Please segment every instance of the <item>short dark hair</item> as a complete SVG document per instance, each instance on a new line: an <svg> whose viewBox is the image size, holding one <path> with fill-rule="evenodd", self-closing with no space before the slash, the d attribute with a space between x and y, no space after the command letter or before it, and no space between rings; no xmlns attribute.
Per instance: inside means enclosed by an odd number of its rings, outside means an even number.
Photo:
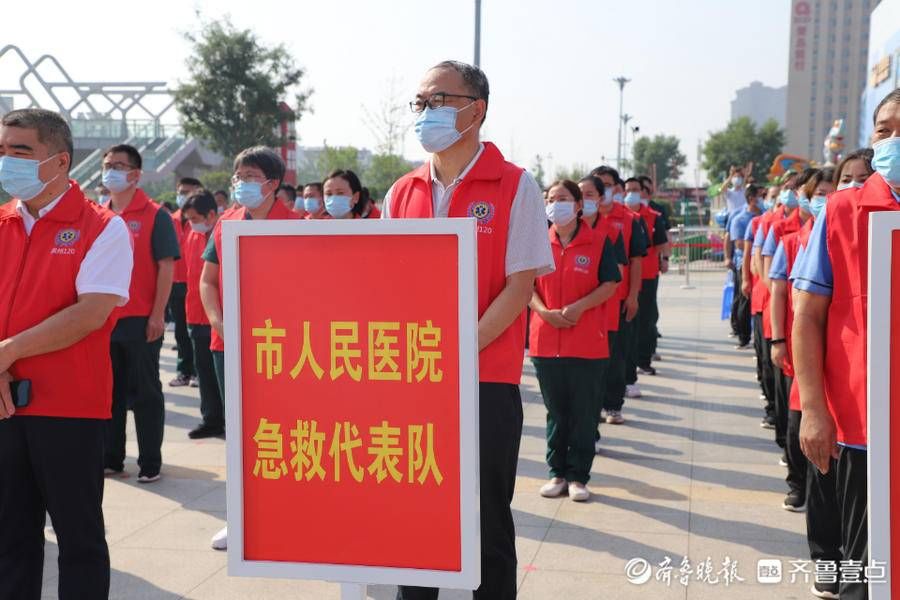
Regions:
<svg viewBox="0 0 900 600"><path fill-rule="evenodd" d="M291 200L295 200L297 195L296 190L293 185L287 184L282 184L276 191L276 195L278 191L283 191L287 192Z"/></svg>
<svg viewBox="0 0 900 600"><path fill-rule="evenodd" d="M798 190L805 187L805 185L811 178L815 176L819 169L811 167L806 167L797 177L795 181L795 189Z"/></svg>
<svg viewBox="0 0 900 600"><path fill-rule="evenodd" d="M182 208L182 215L190 208L205 218L212 212L217 212L217 205L213 194L205 189L201 188L190 193L187 198Z"/></svg>
<svg viewBox="0 0 900 600"><path fill-rule="evenodd" d="M178 180L177 185L182 185L198 187L204 187L200 180L192 177L183 177Z"/></svg>
<svg viewBox="0 0 900 600"><path fill-rule="evenodd" d="M598 177L594 175L588 175L580 179L578 183L586 182L590 182L596 188L598 192L601 196L605 194L605 186L602 180Z"/></svg>
<svg viewBox="0 0 900 600"><path fill-rule="evenodd" d="M645 189L643 184L638 178L634 177L628 177L623 183L623 188L626 183L632 182L637 183L641 189Z"/></svg>
<svg viewBox="0 0 900 600"><path fill-rule="evenodd" d="M74 157L74 147L71 130L65 119L56 112L38 108L28 108L10 111L3 116L0 125L7 127L15 127L35 130L40 143L48 146L54 153L67 152L70 158L69 162L70 168Z"/></svg>
<svg viewBox="0 0 900 600"><path fill-rule="evenodd" d="M303 188L307 187L311 187L317 190L320 195L324 195L324 189L323 182L311 182L304 184Z"/></svg>
<svg viewBox="0 0 900 600"><path fill-rule="evenodd" d="M839 184L843 174L843 171L847 163L853 160L859 160L863 161L865 167L870 176L874 171L874 170L871 164L875 152L870 148L860 148L849 154L842 159L835 170L834 173L833 183L837 186Z"/></svg>
<svg viewBox="0 0 900 600"><path fill-rule="evenodd" d="M824 168L816 170L807 180L804 185L804 190L806 197L810 199L813 197L816 187L823 181L833 182L835 169L831 167L824 167Z"/></svg>
<svg viewBox="0 0 900 600"><path fill-rule="evenodd" d="M239 153L235 159L233 165L233 171L237 171L242 166L249 166L258 168L262 171L266 178L273 181L277 181L280 187L285 174L285 165L283 160L279 154L273 150L264 146L255 146L244 150Z"/></svg>
<svg viewBox="0 0 900 600"><path fill-rule="evenodd" d="M568 179L561 179L555 181L549 185L547 189L548 191L554 187L559 186L563 186L572 194L576 201L582 201L583 195L580 189L576 183Z"/></svg>
<svg viewBox="0 0 900 600"><path fill-rule="evenodd" d="M650 176L646 175L640 175L636 177L641 183L646 185L648 188L648 192L650 187L652 187L654 183L652 178Z"/></svg>
<svg viewBox="0 0 900 600"><path fill-rule="evenodd" d="M486 117L487 107L490 92L488 79L485 74L479 67L458 61L452 60L445 60L434 66L431 70L440 69L448 69L453 70L460 74L470 94L478 99L484 100L486 105L485 114L482 120L482 124Z"/></svg>
<svg viewBox="0 0 900 600"><path fill-rule="evenodd" d="M754 184L748 184L744 190L746 199L748 203L754 198L761 194L762 188Z"/></svg>
<svg viewBox="0 0 900 600"><path fill-rule="evenodd" d="M352 170L346 169L338 169L333 171L326 177L325 181L336 178L340 178L346 181L349 185L353 193L360 193L360 197L357 203L358 204L363 200L362 195L363 187L357 175Z"/></svg>
<svg viewBox="0 0 900 600"><path fill-rule="evenodd" d="M229 197L229 193L227 191L223 190L216 190L213 194L214 196L218 195L222 195L226 197L227 198Z"/></svg>
<svg viewBox="0 0 900 600"><path fill-rule="evenodd" d="M602 165L595 168L589 174L599 177L603 175L608 175L612 177L615 184L624 186L624 182L621 178L617 170L607 165Z"/></svg>
<svg viewBox="0 0 900 600"><path fill-rule="evenodd" d="M134 168L141 169L142 167L142 158L138 150L133 146L126 144L118 144L110 147L103 153L103 159L113 153L123 153L127 155L131 164Z"/></svg>
<svg viewBox="0 0 900 600"><path fill-rule="evenodd" d="M900 103L900 86L886 95L879 103L875 109L873 116L873 125L877 123L877 116L880 111L886 104L891 103Z"/></svg>
<svg viewBox="0 0 900 600"><path fill-rule="evenodd" d="M352 211L355 214L362 216L364 210L371 200L370 192L367 187L363 186L360 193L360 197L357 203L353 206Z"/></svg>

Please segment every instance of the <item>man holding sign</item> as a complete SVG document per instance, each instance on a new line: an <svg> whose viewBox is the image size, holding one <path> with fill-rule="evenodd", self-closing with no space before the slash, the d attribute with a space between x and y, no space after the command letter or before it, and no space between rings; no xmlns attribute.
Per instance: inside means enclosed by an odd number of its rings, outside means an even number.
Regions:
<svg viewBox="0 0 900 600"><path fill-rule="evenodd" d="M494 144L480 141L479 134L488 106L489 86L485 74L475 66L448 60L428 70L410 107L417 114L416 133L424 148L433 155L429 162L398 180L384 198L383 218L477 218L478 263L480 447L481 586L473 593L477 600L508 600L516 597L515 531L510 506L513 497L523 417L519 385L524 354L525 308L531 298L535 277L553 271L541 190L531 175L505 160ZM438 589L400 586L398 600L437 599Z"/></svg>
<svg viewBox="0 0 900 600"><path fill-rule="evenodd" d="M835 193L822 211L813 229L803 258L795 265L792 276L796 290L793 352L803 414L800 430L800 441L803 452L822 474L834 469L841 520L841 534L845 560L868 565L867 452L868 446L867 415L867 374L864 366L867 342L866 303L868 253L869 217L872 212L900 210L900 92L899 88L884 98L875 111L874 156L872 163L875 171L862 188L851 188ZM866 584L859 582L841 582L840 597L844 600L868 597Z"/></svg>

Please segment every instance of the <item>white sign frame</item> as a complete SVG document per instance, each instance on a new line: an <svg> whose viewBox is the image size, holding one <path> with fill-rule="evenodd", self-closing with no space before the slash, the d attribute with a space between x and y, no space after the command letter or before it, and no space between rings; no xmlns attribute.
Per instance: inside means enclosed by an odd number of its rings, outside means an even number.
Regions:
<svg viewBox="0 0 900 600"><path fill-rule="evenodd" d="M228 557L228 575L235 576L305 579L362 584L405 585L474 590L480 583L479 437L478 382L476 219L448 219L320 220L222 221L223 300L225 343L226 426ZM247 236L345 236L418 235L455 235L458 240L459 381L461 570L457 572L421 569L247 560L243 557L242 437L241 360L239 310L240 306L239 273L239 238Z"/></svg>
<svg viewBox="0 0 900 600"><path fill-rule="evenodd" d="M886 579L883 583L869 583L869 597L873 600L890 600L891 550L890 528L891 518L890 485L890 355L892 264L892 238L894 230L900 230L900 211L871 213L869 225L869 240L867 368L868 462L868 531L870 564L872 560L885 561Z"/></svg>

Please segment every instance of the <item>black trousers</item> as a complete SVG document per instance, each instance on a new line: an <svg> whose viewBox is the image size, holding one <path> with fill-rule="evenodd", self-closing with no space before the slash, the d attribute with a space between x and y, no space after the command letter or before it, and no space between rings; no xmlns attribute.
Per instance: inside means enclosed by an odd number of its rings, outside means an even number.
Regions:
<svg viewBox="0 0 900 600"><path fill-rule="evenodd" d="M175 325L175 335L177 350L177 360L176 367L179 374L190 376L195 376L194 353L186 320L185 301L187 290L187 284L182 282L172 284L168 306Z"/></svg>
<svg viewBox="0 0 900 600"><path fill-rule="evenodd" d="M49 511L58 542L59 600L108 599L110 576L110 564L102 511L104 420L24 416L0 421L0 559L0 600L37 600L41 597L45 539L44 535L45 517Z"/></svg>
<svg viewBox="0 0 900 600"><path fill-rule="evenodd" d="M754 340L755 348L758 344L757 356L758 366L758 374L760 381L761 388L766 399L766 415L775 417L775 386L774 367L771 361L771 351L769 341L765 339L764 335L762 319L762 313L753 316L754 334Z"/></svg>
<svg viewBox="0 0 900 600"><path fill-rule="evenodd" d="M810 475L807 467L808 461L801 449L799 435L802 412L789 409L785 452L788 462L786 481L790 490L799 492L803 497L807 497L808 486L807 479Z"/></svg>
<svg viewBox="0 0 900 600"><path fill-rule="evenodd" d="M626 382L626 347L628 332L631 324L626 324L623 316L620 320L620 331L608 331L608 340L610 355L606 372L605 385L601 390L602 396L601 409L620 411L623 405Z"/></svg>
<svg viewBox="0 0 900 600"><path fill-rule="evenodd" d="M221 398L212 355L210 349L211 329L209 325L188 325L189 332L193 348L195 369L198 381L200 397L200 412L204 424L210 427L224 427L224 406Z"/></svg>
<svg viewBox="0 0 900 600"><path fill-rule="evenodd" d="M621 347L624 359L625 371L625 385L634 385L637 381L637 363L638 341L638 324L641 316L639 307L638 312L630 322L626 322L624 312L622 315L620 321L619 337L621 338Z"/></svg>
<svg viewBox="0 0 900 600"><path fill-rule="evenodd" d="M867 451L841 446L837 462L835 476L837 484L837 497L840 514L842 546L844 550L844 560L857 561L866 566L869 560L868 551L867 465ZM868 598L867 584L862 583L841 583L839 593L842 600L860 600Z"/></svg>
<svg viewBox="0 0 900 600"><path fill-rule="evenodd" d="M152 473L158 472L162 465L161 449L163 438L165 416L164 399L159 374L159 359L163 339L152 342L133 340L111 342L111 357L113 376L113 392L112 417L107 426L105 454L105 466L119 470L123 467L125 455L127 409L131 409L134 414L139 453L138 462L141 471Z"/></svg>
<svg viewBox="0 0 900 600"><path fill-rule="evenodd" d="M785 376L782 370L772 365L774 381L775 397L775 441L779 447L785 449L787 435L789 415L789 397L792 378Z"/></svg>
<svg viewBox="0 0 900 600"><path fill-rule="evenodd" d="M808 545L810 550L810 558L814 561L839 565L843 557L841 549L841 517L840 506L838 502L836 477L837 461L832 458L828 473L823 475L812 463L807 462L807 509L806 516Z"/></svg>
<svg viewBox="0 0 900 600"><path fill-rule="evenodd" d="M749 344L751 339L751 328L750 299L746 297L741 293L742 279L742 272L740 268L733 269L734 295L732 306L731 320L733 331L737 336L739 344L743 346Z"/></svg>
<svg viewBox="0 0 900 600"><path fill-rule="evenodd" d="M637 330L636 365L642 367L649 367L656 349L657 339L656 325L659 317L657 302L657 297L659 278L650 279L644 279L638 297L639 309L637 317Z"/></svg>
<svg viewBox="0 0 900 600"><path fill-rule="evenodd" d="M515 531L510 505L513 497L523 419L522 403L518 385L481 382L479 407L480 421L480 507L481 537L481 585L473 593L473 600L514 600L517 593ZM438 598L439 589L408 586L399 586L397 600L434 600Z"/></svg>

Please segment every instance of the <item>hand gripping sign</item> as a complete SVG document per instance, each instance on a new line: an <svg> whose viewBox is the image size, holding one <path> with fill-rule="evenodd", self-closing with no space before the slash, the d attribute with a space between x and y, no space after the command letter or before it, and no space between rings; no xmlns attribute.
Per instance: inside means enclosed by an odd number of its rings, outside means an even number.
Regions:
<svg viewBox="0 0 900 600"><path fill-rule="evenodd" d="M870 569L884 570L869 577L870 597L874 600L900 599L900 568L894 568L893 556L900 560L900 212L883 212L870 215L868 315L868 449L869 519Z"/></svg>
<svg viewBox="0 0 900 600"><path fill-rule="evenodd" d="M469 219L370 221L228 221L223 223L223 283L226 353L228 561L230 575L318 579L356 584L376 583L475 589L480 580L478 493L478 377L475 220Z"/></svg>

